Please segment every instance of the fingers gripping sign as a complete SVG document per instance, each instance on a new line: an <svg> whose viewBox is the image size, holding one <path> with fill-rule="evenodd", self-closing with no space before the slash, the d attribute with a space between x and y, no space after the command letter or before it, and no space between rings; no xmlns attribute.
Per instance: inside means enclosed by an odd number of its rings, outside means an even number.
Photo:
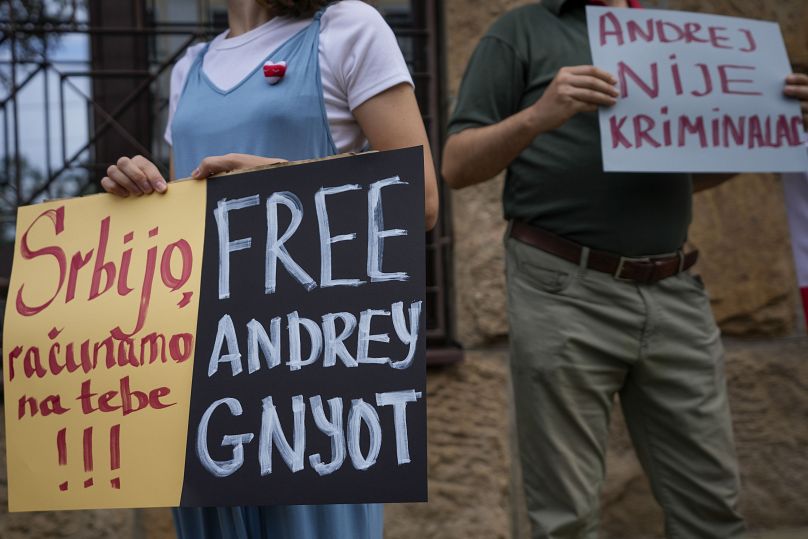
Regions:
<svg viewBox="0 0 808 539"><path fill-rule="evenodd" d="M573 116L580 112L591 112L596 111L598 107L609 107L614 105L619 94L616 88L617 81L610 73L593 66L574 66L561 68L543 95L535 104L536 111L542 118L548 129L554 129L562 125Z"/></svg>
<svg viewBox="0 0 808 539"><path fill-rule="evenodd" d="M122 157L107 169L107 175L101 181L102 188L109 193L124 197L155 193L164 193L167 189L166 181L156 166L151 161L140 155L131 158Z"/></svg>
<svg viewBox="0 0 808 539"><path fill-rule="evenodd" d="M219 156L212 156L204 158L196 169L192 173L192 177L196 179L202 179L218 173L227 172L260 166L269 165L288 162L284 159L258 156L245 154L231 153Z"/></svg>
<svg viewBox="0 0 808 539"><path fill-rule="evenodd" d="M143 156L138 155L132 158L122 157L107 169L107 174L101 181L101 186L106 192L123 197L146 195L156 193L165 193L167 189L167 183L158 169L154 164ZM193 172L192 177L196 179L202 179L219 173L286 162L285 159L266 157L244 154L232 153L218 156L212 156L204 158Z"/></svg>
<svg viewBox="0 0 808 539"><path fill-rule="evenodd" d="M793 73L786 78L786 85L783 91L785 95L799 100L803 123L805 130L808 131L808 75L800 73Z"/></svg>

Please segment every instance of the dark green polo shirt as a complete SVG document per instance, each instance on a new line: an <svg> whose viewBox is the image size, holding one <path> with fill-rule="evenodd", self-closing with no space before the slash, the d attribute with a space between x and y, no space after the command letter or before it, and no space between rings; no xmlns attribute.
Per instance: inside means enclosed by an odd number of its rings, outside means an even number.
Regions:
<svg viewBox="0 0 808 539"><path fill-rule="evenodd" d="M597 113L579 113L555 131L539 135L508 167L503 197L505 218L525 221L590 247L630 256L667 253L677 250L685 242L691 215L692 182L689 174L633 173L604 173ZM499 122L537 102L561 66L592 65L585 16L585 2L576 0L543 0L508 12L494 23L477 47L467 68L449 127L450 134Z"/></svg>

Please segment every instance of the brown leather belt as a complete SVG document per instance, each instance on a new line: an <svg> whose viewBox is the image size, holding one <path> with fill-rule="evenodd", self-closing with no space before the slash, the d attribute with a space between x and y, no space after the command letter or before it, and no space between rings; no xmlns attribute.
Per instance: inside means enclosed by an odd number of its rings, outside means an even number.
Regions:
<svg viewBox="0 0 808 539"><path fill-rule="evenodd" d="M586 264L587 268L610 274L617 280L634 282L644 284L650 284L675 275L692 267L698 259L698 251L694 250L686 254L680 251L675 255L669 256L633 258L620 256L612 253L591 249ZM515 221L511 223L510 237L576 264L582 262L583 246L557 235L522 222Z"/></svg>

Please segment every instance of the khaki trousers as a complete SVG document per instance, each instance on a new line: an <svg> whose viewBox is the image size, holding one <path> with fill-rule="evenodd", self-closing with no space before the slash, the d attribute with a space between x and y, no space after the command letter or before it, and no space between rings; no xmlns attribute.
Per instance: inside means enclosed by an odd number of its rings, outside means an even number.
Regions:
<svg viewBox="0 0 808 539"><path fill-rule="evenodd" d="M650 482L655 498L664 510L666 535L672 539L732 539L744 536L744 524L737 510L739 482L726 390L722 343L702 284L686 272L651 285L632 284L569 262L509 238L506 242L512 375L519 445L527 504L535 539L587 539L597 537L599 494L604 480L608 427L615 395L619 395L633 444Z"/></svg>

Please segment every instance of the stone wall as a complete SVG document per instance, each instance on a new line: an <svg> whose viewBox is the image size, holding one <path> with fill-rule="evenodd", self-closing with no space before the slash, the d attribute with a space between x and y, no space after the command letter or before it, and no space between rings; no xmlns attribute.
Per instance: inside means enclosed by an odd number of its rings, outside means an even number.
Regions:
<svg viewBox="0 0 808 539"><path fill-rule="evenodd" d="M808 410L808 338L795 336L796 288L780 183L775 175L743 175L713 190L696 195L690 241L703 255L698 267L710 291L714 313L725 335L742 337L727 341L727 366L738 453L744 482L742 510L754 530L808 526L808 516L800 507L807 494L803 476L808 459L805 454ZM507 338L501 239L504 229L499 202L502 177L451 194L455 237L455 281L457 334L478 361ZM603 497L603 537L625 539L662 536L661 515L632 449L620 414L615 412L608 458L608 475ZM792 63L808 65L808 2L793 0L762 2L755 0L653 0L644 2L647 7L690 10L774 20L781 24ZM495 18L508 9L531 2L522 0L446 0L449 102L459 86L464 66L480 36ZM513 537L528 537L517 472L510 495Z"/></svg>
<svg viewBox="0 0 808 539"><path fill-rule="evenodd" d="M503 539L509 537L511 509L508 405L506 353L500 350L491 350L481 354L469 352L464 363L429 373L427 386L429 458L429 504L388 505L385 509L386 538L393 539L430 538L452 539L456 538Z"/></svg>
<svg viewBox="0 0 808 539"><path fill-rule="evenodd" d="M808 338L796 337L787 339L745 340L732 339L727 342L727 372L737 451L742 478L741 511L752 530L770 530L808 526L808 516L804 509L808 493L808 458L805 451L808 445L808 363ZM615 413L609 450L607 480L602 497L603 518L602 527L605 539L622 539L662 537L662 513L654 501L648 484L635 457L620 413Z"/></svg>

